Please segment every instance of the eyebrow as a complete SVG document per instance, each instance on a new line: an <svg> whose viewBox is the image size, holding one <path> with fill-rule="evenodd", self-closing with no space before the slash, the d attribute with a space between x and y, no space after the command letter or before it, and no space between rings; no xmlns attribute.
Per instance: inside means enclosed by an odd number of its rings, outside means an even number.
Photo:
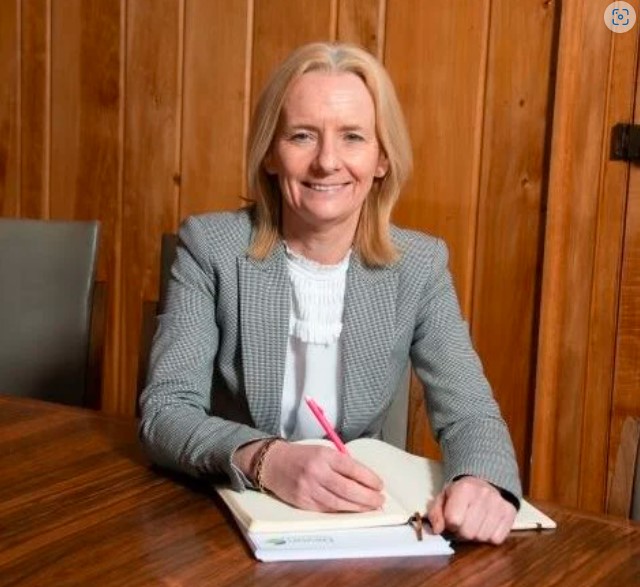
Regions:
<svg viewBox="0 0 640 587"><path fill-rule="evenodd" d="M304 129L317 131L320 130L316 125L302 122L299 123L293 122L294 123L282 124L281 128L284 130ZM364 126L357 124L350 124L339 127L339 130L343 132L346 131L355 131L366 132L367 130Z"/></svg>

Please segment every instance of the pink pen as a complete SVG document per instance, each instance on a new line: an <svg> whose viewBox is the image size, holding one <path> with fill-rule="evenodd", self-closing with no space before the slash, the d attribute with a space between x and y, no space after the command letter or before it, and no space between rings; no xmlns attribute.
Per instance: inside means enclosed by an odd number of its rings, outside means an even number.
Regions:
<svg viewBox="0 0 640 587"><path fill-rule="evenodd" d="M312 398L305 396L305 401L315 417L326 433L328 437L334 444L339 452L349 455L346 447L326 418L323 411L317 403Z"/></svg>

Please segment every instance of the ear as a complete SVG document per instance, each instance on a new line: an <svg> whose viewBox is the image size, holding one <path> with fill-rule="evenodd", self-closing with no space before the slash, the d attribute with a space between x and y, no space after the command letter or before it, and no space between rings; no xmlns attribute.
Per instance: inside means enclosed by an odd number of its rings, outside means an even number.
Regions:
<svg viewBox="0 0 640 587"><path fill-rule="evenodd" d="M379 157L377 166L374 175L377 178L383 178L387 173L389 169L389 162L387 157L385 153L381 151Z"/></svg>
<svg viewBox="0 0 640 587"><path fill-rule="evenodd" d="M275 164L273 155L270 149L265 156L262 164L267 174L272 175L277 175L277 168Z"/></svg>

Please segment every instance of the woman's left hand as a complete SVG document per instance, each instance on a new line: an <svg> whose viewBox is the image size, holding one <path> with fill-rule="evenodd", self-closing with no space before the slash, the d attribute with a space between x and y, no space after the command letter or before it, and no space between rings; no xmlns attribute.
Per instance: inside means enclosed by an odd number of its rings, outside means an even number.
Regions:
<svg viewBox="0 0 640 587"><path fill-rule="evenodd" d="M451 483L438 494L429 508L427 513L434 533L439 534L446 530L454 533L457 537L467 540L500 544L505 540L511 529L517 512L514 505L505 500L494 486L479 478L470 476L465 476Z"/></svg>

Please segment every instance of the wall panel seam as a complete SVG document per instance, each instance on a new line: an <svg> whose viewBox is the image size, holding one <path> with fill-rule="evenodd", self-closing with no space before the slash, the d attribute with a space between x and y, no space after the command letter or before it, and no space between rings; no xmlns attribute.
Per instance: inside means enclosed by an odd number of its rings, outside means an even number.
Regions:
<svg viewBox="0 0 640 587"><path fill-rule="evenodd" d="M16 123L16 210L16 217L20 218L22 215L22 59L23 55L22 42L22 4L21 0L16 0L16 73L15 77L16 103L15 107Z"/></svg>
<svg viewBox="0 0 640 587"><path fill-rule="evenodd" d="M376 56L381 62L385 62L386 36L386 30L387 22L386 18L387 12L387 0L379 0L378 4L377 35L377 47Z"/></svg>
<svg viewBox="0 0 640 587"><path fill-rule="evenodd" d="M620 336L619 325L621 321L620 316L622 309L622 288L624 273L624 265L627 228L627 216L629 204L629 194L631 183L630 163L628 163L625 185L625 194L623 206L621 213L622 223L620 235L620 252L618 269L616 277L617 289L615 307L615 338L613 342L611 370L609 411L608 415L609 431L607 435L607 444L605 468L606 475L605 479L606 485L604 499L605 508L607 502L609 485L608 478L608 472L610 468L611 446L611 425L614 417L617 365ZM635 61L633 70L635 74L631 100L630 115L630 123L636 123L637 117L636 111L638 104L637 100L639 88L638 82L640 74L640 62L638 49L640 41L640 31L636 36L635 50L634 57Z"/></svg>
<svg viewBox="0 0 640 587"><path fill-rule="evenodd" d="M255 0L247 0L247 19L246 30L245 63L244 95L243 114L243 132L242 155L241 167L242 179L241 185L242 187L243 197L248 198L251 196L247 182L247 154L251 115L252 93L253 89L252 84L253 60L254 34L254 22Z"/></svg>
<svg viewBox="0 0 640 587"><path fill-rule="evenodd" d="M184 102L185 68L186 18L186 0L179 0L178 17L176 68L176 110L175 123L174 168L172 176L173 182L173 194L171 224L176 233L180 222L180 211L182 192L182 187L184 124Z"/></svg>
<svg viewBox="0 0 640 587"><path fill-rule="evenodd" d="M43 184L44 195L44 207L47 219L51 219L51 156L52 122L51 116L52 108L52 4L53 0L46 0L46 44L45 87L44 140Z"/></svg>
<svg viewBox="0 0 640 587"><path fill-rule="evenodd" d="M329 35L332 42L335 42L338 38L338 29L340 14L339 0L331 0L329 21L330 31Z"/></svg>
<svg viewBox="0 0 640 587"><path fill-rule="evenodd" d="M480 218L480 201L483 184L483 157L485 152L484 143L485 126L487 115L487 104L486 99L489 81L489 65L491 57L492 0L488 0L485 18L484 60L476 103L476 118L478 122L477 129L474 139L474 158L472 172L473 181L471 203L472 208L469 215L471 235L469 239L469 248L467 252L466 272L466 291L462 292L464 312L468 319L470 331L473 332L473 317L477 249L478 245L478 225Z"/></svg>
<svg viewBox="0 0 640 587"><path fill-rule="evenodd" d="M122 252L124 201L124 171L126 128L126 92L127 46L127 0L120 0L120 7L119 82L118 127L118 159L117 204L115 208L113 251L114 266L113 273L115 280L110 290L112 298L113 310L112 314L115 318L113 322L114 328L111 334L113 369L112 381L118 382L119 390L110 390L114 396L116 413L127 413L126 406L122 406L123 390L126 390L124 346L120 344L121 334L126 328L126 320L125 309L121 301L121 289L124 278L121 259Z"/></svg>
<svg viewBox="0 0 640 587"><path fill-rule="evenodd" d="M605 152L602 148L594 214L595 224L595 235L589 279L590 279L589 309L585 344L586 356L582 378L583 383L581 391L582 392L581 403L582 409L580 429L580 437L578 461L578 484L577 507L582 506L584 477L583 464L583 457L586 440L585 431L588 425L589 371L589 351L592 334L594 303L596 296L596 268L598 257L598 249L602 234L599 224L599 216L601 205L602 192L604 188L604 182L606 159ZM610 109L611 88L613 65L615 50L615 35L611 33L609 45L609 58L607 64L605 100L603 110L604 114L601 132L601 144L604 144L607 133L608 116Z"/></svg>

